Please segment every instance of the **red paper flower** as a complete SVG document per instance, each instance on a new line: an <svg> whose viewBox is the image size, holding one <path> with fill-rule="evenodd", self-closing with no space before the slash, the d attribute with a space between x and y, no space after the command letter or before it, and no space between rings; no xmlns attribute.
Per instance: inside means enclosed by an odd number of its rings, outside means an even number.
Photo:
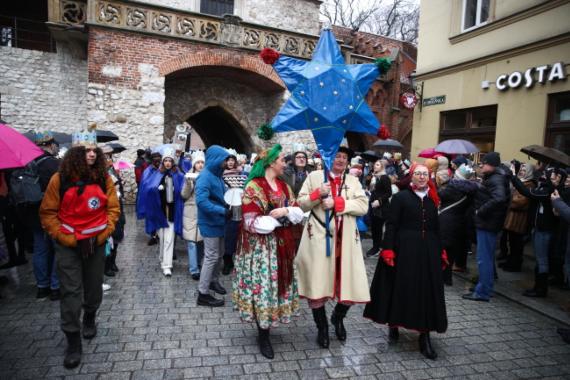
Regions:
<svg viewBox="0 0 570 380"><path fill-rule="evenodd" d="M378 130L377 135L380 139L386 140L386 139L390 138L391 135L386 125L382 125Z"/></svg>
<svg viewBox="0 0 570 380"><path fill-rule="evenodd" d="M279 54L276 50L269 48L265 48L261 50L260 55L260 56L264 62L264 63L272 65L278 60L280 56Z"/></svg>

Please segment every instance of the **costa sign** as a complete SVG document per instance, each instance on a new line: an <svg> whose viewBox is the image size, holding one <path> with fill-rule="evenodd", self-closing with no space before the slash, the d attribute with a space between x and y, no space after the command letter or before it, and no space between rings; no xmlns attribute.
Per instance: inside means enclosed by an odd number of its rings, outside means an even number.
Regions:
<svg viewBox="0 0 570 380"><path fill-rule="evenodd" d="M558 62L551 65L544 65L530 68L523 72L516 71L510 74L503 74L497 77L495 84L497 89L504 92L510 88L517 88L523 86L528 89L532 87L537 82L543 84L546 82L552 82L558 80L562 80L566 79L565 66L563 62Z"/></svg>

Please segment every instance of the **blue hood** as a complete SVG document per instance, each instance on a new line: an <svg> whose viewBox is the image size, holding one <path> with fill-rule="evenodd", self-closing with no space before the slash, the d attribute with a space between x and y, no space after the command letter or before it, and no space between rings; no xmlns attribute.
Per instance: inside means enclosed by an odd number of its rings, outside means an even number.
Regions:
<svg viewBox="0 0 570 380"><path fill-rule="evenodd" d="M205 159L205 167L213 174L220 177L222 176L224 168L222 167L222 163L230 156L229 152L224 148L220 146L216 145L212 145L206 150Z"/></svg>

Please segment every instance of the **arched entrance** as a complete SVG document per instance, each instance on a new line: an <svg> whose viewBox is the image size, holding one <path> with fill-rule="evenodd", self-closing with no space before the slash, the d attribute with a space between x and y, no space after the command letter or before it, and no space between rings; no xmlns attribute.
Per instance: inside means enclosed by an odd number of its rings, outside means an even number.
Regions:
<svg viewBox="0 0 570 380"><path fill-rule="evenodd" d="M251 139L240 124L230 113L220 106L210 106L190 117L187 121L192 127L195 132L199 135L206 147L215 144L236 149L239 153L251 153L253 148Z"/></svg>

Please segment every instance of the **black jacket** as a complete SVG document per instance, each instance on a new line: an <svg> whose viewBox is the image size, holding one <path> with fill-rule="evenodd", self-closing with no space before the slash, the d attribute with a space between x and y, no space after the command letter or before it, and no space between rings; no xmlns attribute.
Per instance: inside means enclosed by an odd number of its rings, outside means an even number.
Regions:
<svg viewBox="0 0 570 380"><path fill-rule="evenodd" d="M475 211L474 221L477 229L485 230L495 232L501 231L503 227L510 199L510 193L508 179L502 168L496 168L495 171L484 176L482 184L479 188L475 195L474 205Z"/></svg>
<svg viewBox="0 0 570 380"><path fill-rule="evenodd" d="M444 247L459 246L464 246L468 233L468 221L471 216L472 205L474 196L478 188L477 183L467 180L462 180L452 179L448 184L438 190L438 194L441 200L439 214L440 229L442 241Z"/></svg>
<svg viewBox="0 0 570 380"><path fill-rule="evenodd" d="M383 175L376 179L375 184L370 196L370 203L374 202L375 200L379 200L380 206L377 208L370 208L372 216L378 218L386 219L388 214L390 197L392 196L391 181L387 175Z"/></svg>
<svg viewBox="0 0 570 380"><path fill-rule="evenodd" d="M558 217L554 215L552 203L550 197L555 189L551 181L549 180L539 183L538 187L529 190L517 177L512 177L511 181L520 194L532 200L534 204L531 206L532 213L529 213L529 219L531 226L541 231L550 231L554 232L557 228L558 224Z"/></svg>

